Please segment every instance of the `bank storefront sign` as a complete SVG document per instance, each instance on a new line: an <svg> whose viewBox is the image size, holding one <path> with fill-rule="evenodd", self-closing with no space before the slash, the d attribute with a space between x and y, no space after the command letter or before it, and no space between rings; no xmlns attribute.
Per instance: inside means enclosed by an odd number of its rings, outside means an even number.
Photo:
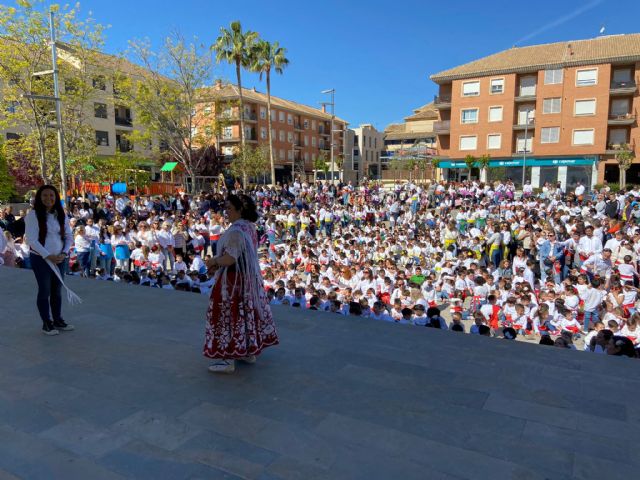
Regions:
<svg viewBox="0 0 640 480"><path fill-rule="evenodd" d="M557 167L566 166L590 166L597 162L595 157L578 157L574 158L543 159L529 158L526 159L526 167L532 167L553 166ZM496 159L490 161L488 168L522 167L525 163L523 159ZM464 161L441 161L438 168L462 168L467 169L468 167ZM474 165L475 168L481 168L480 163L476 162Z"/></svg>

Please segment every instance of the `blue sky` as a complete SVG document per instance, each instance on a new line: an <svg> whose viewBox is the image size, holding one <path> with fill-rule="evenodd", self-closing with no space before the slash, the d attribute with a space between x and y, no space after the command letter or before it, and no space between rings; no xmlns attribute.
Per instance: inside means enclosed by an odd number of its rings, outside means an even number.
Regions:
<svg viewBox="0 0 640 480"><path fill-rule="evenodd" d="M287 49L291 64L284 74L272 80L272 94L317 107L324 97L319 91L332 87L336 88L336 114L356 126L361 123L372 123L379 129L408 115L416 108L432 100L437 87L427 78L431 74L510 47L595 37L603 24L607 34L639 32L640 0L536 0L522 1L494 0L490 2L460 0L440 1L394 0L319 0L270 0L183 0L178 2L165 0L81 0L82 12L91 11L96 20L112 26L107 32L107 51L113 53L126 49L128 39L148 37L155 46L171 31L178 30L187 38L196 37L205 44L213 43L221 27L238 18L245 28L256 31L267 40L277 40ZM264 91L265 87L256 76L246 73L243 77L243 85ZM235 81L235 69L223 65L216 67L216 76Z"/></svg>

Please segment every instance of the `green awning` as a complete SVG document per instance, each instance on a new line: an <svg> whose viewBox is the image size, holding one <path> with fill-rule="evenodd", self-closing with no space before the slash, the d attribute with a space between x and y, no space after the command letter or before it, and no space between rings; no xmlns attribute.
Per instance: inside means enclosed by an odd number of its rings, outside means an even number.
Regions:
<svg viewBox="0 0 640 480"><path fill-rule="evenodd" d="M162 167L160 171L165 172L170 172L174 170L178 164L178 162L166 162Z"/></svg>
<svg viewBox="0 0 640 480"><path fill-rule="evenodd" d="M95 171L96 170L94 166L90 164L87 164L83 166L83 170L90 173Z"/></svg>

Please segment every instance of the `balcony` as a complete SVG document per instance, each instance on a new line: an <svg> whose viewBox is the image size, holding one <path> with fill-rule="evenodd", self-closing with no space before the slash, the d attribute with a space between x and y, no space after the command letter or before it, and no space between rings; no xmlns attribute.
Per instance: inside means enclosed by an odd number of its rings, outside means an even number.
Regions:
<svg viewBox="0 0 640 480"><path fill-rule="evenodd" d="M324 151L328 151L330 150L330 146L327 142L327 144L323 144L319 145L319 149Z"/></svg>
<svg viewBox="0 0 640 480"><path fill-rule="evenodd" d="M533 130L535 127L535 120L534 118L530 118L528 122L529 123L522 122L524 123L518 123L513 125L513 130L516 131Z"/></svg>
<svg viewBox="0 0 640 480"><path fill-rule="evenodd" d="M525 148L523 147L518 147L515 152L512 153L512 156L516 156L515 157L524 155L525 153L528 155L532 153L533 153L533 151L531 147L530 147L525 150Z"/></svg>
<svg viewBox="0 0 640 480"><path fill-rule="evenodd" d="M624 143L618 143L616 144L608 143L606 147L605 154L610 155L615 155L622 151L635 151L635 143L630 144Z"/></svg>
<svg viewBox="0 0 640 480"><path fill-rule="evenodd" d="M613 126L630 126L635 124L636 120L636 114L632 113L626 113L628 114L616 115L609 115L608 120L608 125Z"/></svg>
<svg viewBox="0 0 640 480"><path fill-rule="evenodd" d="M330 129L319 128L319 134L325 136L330 136Z"/></svg>
<svg viewBox="0 0 640 480"><path fill-rule="evenodd" d="M245 121L256 122L257 120L257 116L255 112L245 112L243 116L243 118Z"/></svg>
<svg viewBox="0 0 640 480"><path fill-rule="evenodd" d="M628 81L615 81L611 82L610 87L610 95L614 96L633 95L636 91L636 83L632 80Z"/></svg>
<svg viewBox="0 0 640 480"><path fill-rule="evenodd" d="M450 109L452 100L451 95L435 95L434 98L434 107L437 109Z"/></svg>
<svg viewBox="0 0 640 480"><path fill-rule="evenodd" d="M115 116L115 124L118 126L128 127L132 127L132 119L129 117Z"/></svg>
<svg viewBox="0 0 640 480"><path fill-rule="evenodd" d="M536 95L535 91L531 92L527 91L522 91L519 95L514 98L515 103L535 102L536 100Z"/></svg>
<svg viewBox="0 0 640 480"><path fill-rule="evenodd" d="M294 129L298 131L300 131L304 130L303 125L299 122L295 122L294 125Z"/></svg>
<svg viewBox="0 0 640 480"><path fill-rule="evenodd" d="M123 153L130 152L133 150L133 144L130 142L126 140L120 140L116 142L116 150Z"/></svg>
<svg viewBox="0 0 640 480"><path fill-rule="evenodd" d="M434 132L438 135L446 135L450 134L450 127L451 121L449 120L446 120L442 121L438 121L434 122L433 129L434 127Z"/></svg>

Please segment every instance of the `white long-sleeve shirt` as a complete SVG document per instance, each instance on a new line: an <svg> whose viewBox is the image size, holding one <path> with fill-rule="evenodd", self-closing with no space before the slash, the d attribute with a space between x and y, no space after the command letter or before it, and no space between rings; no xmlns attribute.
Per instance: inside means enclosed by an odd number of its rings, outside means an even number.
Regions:
<svg viewBox="0 0 640 480"><path fill-rule="evenodd" d="M44 258L50 255L57 255L61 253L68 254L72 244L73 236L69 223L69 219L65 218L64 226L65 234L65 239L63 243L60 234L60 227L56 215L52 213L47 213L47 236L46 234L44 245L39 242L39 227L37 218L34 210L30 210L25 218L25 243L29 245L32 250Z"/></svg>
<svg viewBox="0 0 640 480"><path fill-rule="evenodd" d="M157 240L159 244L162 248L166 248L170 246L175 248L175 242L174 235L170 231L160 230L156 235Z"/></svg>

